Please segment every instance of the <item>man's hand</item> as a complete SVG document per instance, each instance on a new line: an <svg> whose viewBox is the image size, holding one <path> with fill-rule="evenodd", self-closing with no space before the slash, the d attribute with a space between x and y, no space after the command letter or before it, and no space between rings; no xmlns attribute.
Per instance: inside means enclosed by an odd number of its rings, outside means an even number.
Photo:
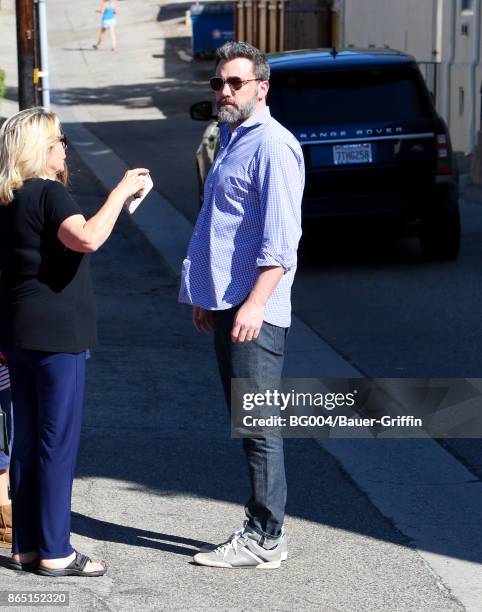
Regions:
<svg viewBox="0 0 482 612"><path fill-rule="evenodd" d="M193 306L193 323L197 331L205 333L209 333L212 329L213 325L212 312L208 310L202 308L198 306Z"/></svg>
<svg viewBox="0 0 482 612"><path fill-rule="evenodd" d="M235 317L231 334L231 340L234 342L249 342L258 337L264 318L264 305L257 304L255 301L248 300L238 310Z"/></svg>

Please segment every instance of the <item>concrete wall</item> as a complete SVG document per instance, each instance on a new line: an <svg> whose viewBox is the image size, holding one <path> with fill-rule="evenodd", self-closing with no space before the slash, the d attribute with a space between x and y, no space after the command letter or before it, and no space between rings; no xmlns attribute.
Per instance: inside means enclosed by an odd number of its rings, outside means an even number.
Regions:
<svg viewBox="0 0 482 612"><path fill-rule="evenodd" d="M371 44L378 46L388 45L394 48L414 54L419 58L428 61L432 60L432 52L434 47L433 32L433 0L345 0L345 42L359 46L367 46Z"/></svg>
<svg viewBox="0 0 482 612"><path fill-rule="evenodd" d="M451 82L450 86L451 100L450 126L453 131L456 144L464 151L470 152L471 144L475 139L475 134L471 139L470 117L473 113L475 121L475 131L480 128L480 91L482 67L481 63L481 52L480 39L477 48L473 49L476 41L476 14L462 14L458 5L455 17L455 51L454 62L451 68ZM472 63L476 63L475 72L476 76L475 83L471 83ZM468 28L468 32L463 35L462 30L463 25ZM462 109L461 100L461 91L465 101ZM474 1L474 7L480 4L480 0Z"/></svg>
<svg viewBox="0 0 482 612"><path fill-rule="evenodd" d="M461 0L342 0L341 5L344 39L344 46L388 46L413 54L419 62L438 61L437 108L448 122L455 150L470 152L480 125L480 86L482 78L481 43L474 49L477 31L475 20L481 1L473 0L475 13L461 13ZM473 58L476 57L475 84L471 79ZM464 25L469 29L466 33L461 32ZM478 15L481 21L480 9Z"/></svg>

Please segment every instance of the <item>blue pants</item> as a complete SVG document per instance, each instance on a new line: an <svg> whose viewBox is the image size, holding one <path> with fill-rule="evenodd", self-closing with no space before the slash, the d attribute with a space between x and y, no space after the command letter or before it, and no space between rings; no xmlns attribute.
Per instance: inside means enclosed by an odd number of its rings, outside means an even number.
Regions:
<svg viewBox="0 0 482 612"><path fill-rule="evenodd" d="M13 440L13 424L12 413L11 390L8 388L0 391L0 406L6 416L7 431L10 453L12 452ZM7 455L6 452L0 451L0 470L5 470L9 468L10 462L10 455Z"/></svg>
<svg viewBox="0 0 482 612"><path fill-rule="evenodd" d="M288 329L275 326L264 322L257 339L247 343L232 343L230 335L237 307L226 310L213 311L214 340L217 359L226 399L229 409L231 408L231 378L249 378L261 381L265 380L276 381L281 379L283 366L285 341ZM283 438L274 434L266 437L252 438L243 438L243 446L248 466L251 488L251 496L244 507L248 519L248 524L260 535L268 537L279 537L283 525L287 491L284 463Z"/></svg>
<svg viewBox="0 0 482 612"><path fill-rule="evenodd" d="M13 553L37 551L41 559L50 559L70 556L73 551L70 542L71 510L71 493L80 436L85 378L85 354L53 353L18 349L4 350L10 372L16 442L12 453L10 471L13 518Z"/></svg>

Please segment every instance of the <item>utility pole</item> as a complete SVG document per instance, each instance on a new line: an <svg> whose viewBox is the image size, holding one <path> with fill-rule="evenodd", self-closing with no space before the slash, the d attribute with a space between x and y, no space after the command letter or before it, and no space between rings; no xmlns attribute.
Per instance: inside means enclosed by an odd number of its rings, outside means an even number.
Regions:
<svg viewBox="0 0 482 612"><path fill-rule="evenodd" d="M17 41L18 61L18 74L19 90L18 94L20 111L21 110L38 105L38 98L37 89L34 83L34 69L36 68L35 53L35 38L34 11L34 0L16 0Z"/></svg>

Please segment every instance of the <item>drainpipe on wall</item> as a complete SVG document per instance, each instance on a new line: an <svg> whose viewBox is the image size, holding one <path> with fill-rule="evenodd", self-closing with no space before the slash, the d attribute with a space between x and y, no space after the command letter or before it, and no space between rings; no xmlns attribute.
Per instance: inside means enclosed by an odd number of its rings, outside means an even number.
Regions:
<svg viewBox="0 0 482 612"><path fill-rule="evenodd" d="M481 24L481 15L480 11L481 7L481 0L475 0L474 4L473 25L472 56L469 65L469 93L468 97L469 103L469 107L467 127L468 141L468 153L473 153L476 145L476 109L478 92L476 86L476 69L479 63L481 34L480 30Z"/></svg>
<svg viewBox="0 0 482 612"><path fill-rule="evenodd" d="M454 60L455 50L455 36L456 14L456 2L449 0L446 2L443 0L439 0L437 14L441 16L438 20L440 31L440 38L442 38L442 33L444 6L447 7L448 27L447 55L442 62L442 86L441 113L450 128L450 101L451 97L450 84L451 68Z"/></svg>
<svg viewBox="0 0 482 612"><path fill-rule="evenodd" d="M443 29L443 0L434 0L434 5L433 9L434 13L434 51L433 60L437 62L442 62Z"/></svg>
<svg viewBox="0 0 482 612"><path fill-rule="evenodd" d="M439 29L438 20L439 19L438 12L438 0L432 0L432 44L431 61L438 61L438 52L440 48L438 44L439 33Z"/></svg>

